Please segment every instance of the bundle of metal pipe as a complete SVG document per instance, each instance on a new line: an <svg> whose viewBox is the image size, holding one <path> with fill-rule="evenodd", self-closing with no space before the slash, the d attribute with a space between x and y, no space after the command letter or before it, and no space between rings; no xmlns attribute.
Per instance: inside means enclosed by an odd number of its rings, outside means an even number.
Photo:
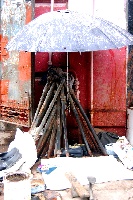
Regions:
<svg viewBox="0 0 133 200"><path fill-rule="evenodd" d="M53 68L51 67L48 72L47 81L41 96L31 127L30 132L34 138L36 142L38 157L39 158L44 156L48 158L54 156L60 156L61 152L61 148L65 148L66 156L69 156L69 148L67 132L67 118L66 111L70 105L71 111L76 120L79 130L79 134L81 135L83 143L85 144L89 156L93 156L94 151L103 155L107 155L106 151L95 132L95 131L88 118L80 103L76 97L73 87L73 79L71 75L67 81L67 73L63 72L61 68Z"/></svg>

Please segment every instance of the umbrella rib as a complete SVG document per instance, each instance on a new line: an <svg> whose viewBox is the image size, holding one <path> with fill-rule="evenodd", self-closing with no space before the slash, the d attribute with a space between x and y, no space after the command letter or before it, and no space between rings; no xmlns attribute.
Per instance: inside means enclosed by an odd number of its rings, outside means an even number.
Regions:
<svg viewBox="0 0 133 200"><path fill-rule="evenodd" d="M108 40L109 41L116 47L114 48L118 48L113 41L111 41L109 37L100 29L99 30Z"/></svg>
<svg viewBox="0 0 133 200"><path fill-rule="evenodd" d="M122 35L126 38L131 41L127 35L122 32L123 31L127 32L125 31L127 30L120 28L122 27L120 27L116 25L114 27L114 24L110 22L106 21L106 22L109 26L111 24L114 29L116 30ZM117 26L117 30L116 28ZM121 30L122 30L122 31L121 32Z"/></svg>

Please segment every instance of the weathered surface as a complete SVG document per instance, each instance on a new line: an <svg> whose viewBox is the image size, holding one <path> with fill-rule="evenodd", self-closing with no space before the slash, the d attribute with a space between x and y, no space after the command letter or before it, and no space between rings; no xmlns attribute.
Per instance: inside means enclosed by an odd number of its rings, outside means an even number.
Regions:
<svg viewBox="0 0 133 200"><path fill-rule="evenodd" d="M5 131L0 131L0 153L2 149L1 150L2 146L5 146L5 149L10 143L11 142L13 141L15 136L15 132L13 131L9 131L3 132Z"/></svg>
<svg viewBox="0 0 133 200"><path fill-rule="evenodd" d="M23 25L31 21L32 15L32 2L28 0L28 4L26 1L19 1L21 2L10 0L1 1L1 20L0 43L1 50L0 57L0 111L1 117L0 115L0 120L4 122L9 122L13 124L20 124L26 126L30 126L31 101L31 53L27 52L20 52L16 51L8 52L5 48L8 42L18 31L22 29Z"/></svg>

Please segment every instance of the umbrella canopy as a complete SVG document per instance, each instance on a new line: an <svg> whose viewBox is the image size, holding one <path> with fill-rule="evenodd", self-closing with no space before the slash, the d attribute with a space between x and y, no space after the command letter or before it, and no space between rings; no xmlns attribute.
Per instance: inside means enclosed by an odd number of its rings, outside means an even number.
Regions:
<svg viewBox="0 0 133 200"><path fill-rule="evenodd" d="M34 52L80 52L91 51L112 49L119 48L129 45L133 45L133 36L125 30L114 24L108 21L101 18L95 18L85 13L80 13L75 11L65 10L60 11L55 11L43 14L36 18L26 25L25 25L23 29L17 33L15 37L11 39L7 46L8 51L14 50Z"/></svg>

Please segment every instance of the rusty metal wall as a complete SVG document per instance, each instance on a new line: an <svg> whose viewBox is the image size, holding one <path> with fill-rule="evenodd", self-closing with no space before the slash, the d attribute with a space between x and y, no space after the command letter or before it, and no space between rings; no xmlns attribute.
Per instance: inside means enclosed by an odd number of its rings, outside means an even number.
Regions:
<svg viewBox="0 0 133 200"><path fill-rule="evenodd" d="M126 133L126 48L122 48L120 49L112 50L95 52L94 55L94 89L93 110L91 110L93 117L93 125L102 129L113 132L117 133L120 135L125 135Z"/></svg>
<svg viewBox="0 0 133 200"><path fill-rule="evenodd" d="M33 8L34 2L31 0L27 1L23 0L2 0L1 5L1 21L0 44L1 48L0 59L0 70L1 68L0 75L0 121L7 122L24 126L30 126L31 120L31 111L32 113L31 106L32 103L31 98L31 86L32 88L31 81L32 72L31 63L31 53L14 51L9 52L4 48L8 42L22 27L32 19Z"/></svg>

